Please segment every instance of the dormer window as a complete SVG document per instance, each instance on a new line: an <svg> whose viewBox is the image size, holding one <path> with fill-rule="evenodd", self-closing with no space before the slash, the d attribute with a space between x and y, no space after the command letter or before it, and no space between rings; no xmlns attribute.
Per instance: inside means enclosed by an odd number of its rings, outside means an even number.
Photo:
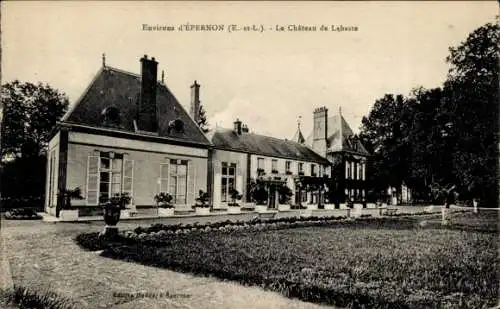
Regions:
<svg viewBox="0 0 500 309"><path fill-rule="evenodd" d="M111 107L106 107L101 113L101 123L103 126L120 128L121 124L121 120L120 113L119 109L113 106L109 106Z"/></svg>
<svg viewBox="0 0 500 309"><path fill-rule="evenodd" d="M183 133L184 131L184 123L181 119L177 118L177 119L170 121L168 125L168 134L173 133Z"/></svg>

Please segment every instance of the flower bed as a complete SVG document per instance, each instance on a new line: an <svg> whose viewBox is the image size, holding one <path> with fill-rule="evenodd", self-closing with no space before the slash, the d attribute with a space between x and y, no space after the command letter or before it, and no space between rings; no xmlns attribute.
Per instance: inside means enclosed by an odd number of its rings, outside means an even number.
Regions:
<svg viewBox="0 0 500 309"><path fill-rule="evenodd" d="M438 225L433 228L419 228L418 220L411 218L393 218L342 220L327 218L308 217L304 218L288 218L247 222L223 222L204 225L179 225L173 226L157 225L128 232L121 245L104 244L103 256L137 262L142 264L228 279L251 285L256 285L279 292L289 297L297 297L303 300L353 308L481 308L495 305L498 288L496 277L499 269L499 262L496 257L496 233L462 232Z"/></svg>
<svg viewBox="0 0 500 309"><path fill-rule="evenodd" d="M4 214L6 219L15 220L35 220L42 219L42 217L41 216L37 214L36 210L33 208L16 208L18 209L13 209L8 211Z"/></svg>

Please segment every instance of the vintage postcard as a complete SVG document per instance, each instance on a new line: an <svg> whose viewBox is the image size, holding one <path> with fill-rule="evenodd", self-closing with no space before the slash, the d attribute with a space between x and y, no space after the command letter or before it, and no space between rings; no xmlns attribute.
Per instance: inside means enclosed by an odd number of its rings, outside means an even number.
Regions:
<svg viewBox="0 0 500 309"><path fill-rule="evenodd" d="M1 221L0 308L210 308L499 308L498 221L499 216L498 144L498 4L494 1L420 2L398 1L164 1L9 1L1 3Z"/></svg>

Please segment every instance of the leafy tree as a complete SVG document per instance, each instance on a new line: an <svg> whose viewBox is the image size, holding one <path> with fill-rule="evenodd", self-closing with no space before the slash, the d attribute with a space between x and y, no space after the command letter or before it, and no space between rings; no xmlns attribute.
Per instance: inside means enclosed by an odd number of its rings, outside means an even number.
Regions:
<svg viewBox="0 0 500 309"><path fill-rule="evenodd" d="M42 198L45 190L46 154L50 133L57 121L64 113L68 105L68 99L64 94L52 88L48 85L23 83L17 80L3 85L0 94L3 106L2 105L3 114L1 126L1 154L2 158L1 177L1 191L2 197L9 198L11 202L22 201L20 205L18 202L15 206L42 206Z"/></svg>
<svg viewBox="0 0 500 309"><path fill-rule="evenodd" d="M498 104L499 100L498 59L499 28L498 24L489 23L472 32L460 45L450 48L450 54L446 59L450 66L449 74L444 86L446 97L442 113L446 119L444 130L449 130L450 138L453 142L452 155L453 171L455 178L459 179L461 190L491 203L496 204L498 197L497 177L498 139L498 121L499 117Z"/></svg>
<svg viewBox="0 0 500 309"><path fill-rule="evenodd" d="M385 189L390 185L395 186L400 186L405 179L407 172L407 159L410 153L408 146L408 141L405 140L403 134L403 117L407 117L409 113L405 112L406 106L404 97L400 95L387 94L376 101L368 117L363 117L360 138L366 146L372 155L370 159L370 169L371 173L368 173L368 180L374 185L376 190L381 191Z"/></svg>
<svg viewBox="0 0 500 309"><path fill-rule="evenodd" d="M56 123L63 115L68 105L68 99L65 94L58 91L47 85L40 84L36 85L28 82L23 83L17 80L3 85L0 94L3 105L3 112L1 138L1 154L3 159L7 156L15 158L36 156L45 154L46 148L50 133Z"/></svg>
<svg viewBox="0 0 500 309"><path fill-rule="evenodd" d="M207 118L205 109L204 109L203 105L201 105L199 111L199 115L198 124L200 127L203 133L207 133L211 130L210 129Z"/></svg>
<svg viewBox="0 0 500 309"><path fill-rule="evenodd" d="M495 205L498 197L497 177L498 137L497 127L499 118L498 103L499 82L498 77L498 46L499 26L489 23L475 30L459 46L450 48L450 54L446 60L450 65L449 75L442 88L429 89L415 88L407 99L400 96L387 95L376 101L368 117L363 118L360 136L369 150L373 154L370 167L372 172L367 174L376 188L384 188L388 185L398 186L403 182L413 187L415 195L432 198L437 189L454 186L463 198L479 197L491 205Z"/></svg>

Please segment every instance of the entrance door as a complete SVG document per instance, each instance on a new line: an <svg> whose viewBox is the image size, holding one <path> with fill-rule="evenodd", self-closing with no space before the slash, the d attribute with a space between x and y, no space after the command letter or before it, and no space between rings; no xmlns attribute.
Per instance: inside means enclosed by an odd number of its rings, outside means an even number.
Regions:
<svg viewBox="0 0 500 309"><path fill-rule="evenodd" d="M276 187L274 186L270 186L269 191L269 208L273 208L272 209L276 208L277 192Z"/></svg>

